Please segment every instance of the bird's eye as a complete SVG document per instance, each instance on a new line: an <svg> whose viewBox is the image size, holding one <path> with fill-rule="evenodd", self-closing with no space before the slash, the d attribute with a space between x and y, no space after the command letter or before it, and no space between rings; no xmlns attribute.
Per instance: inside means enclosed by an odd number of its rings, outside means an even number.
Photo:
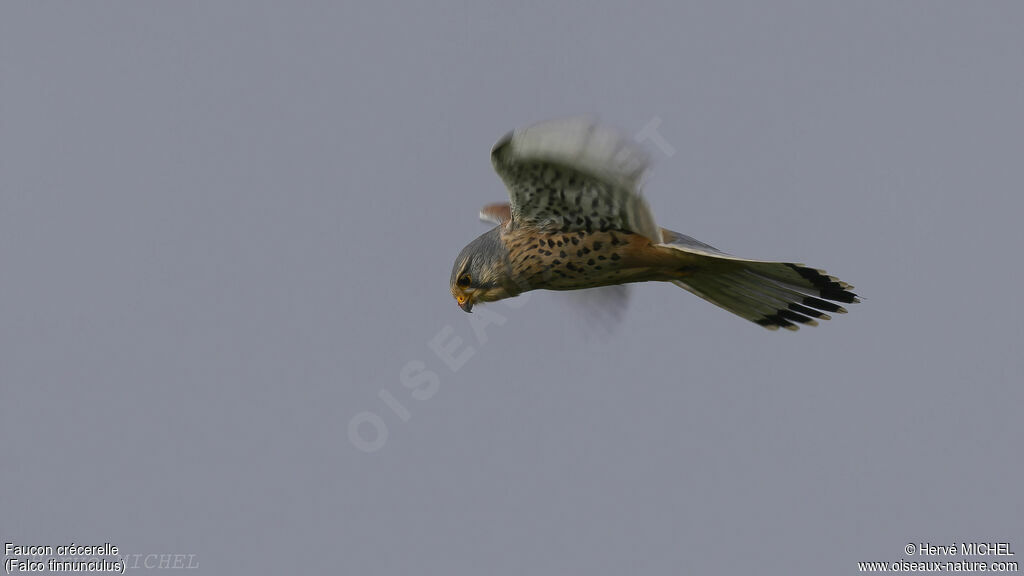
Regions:
<svg viewBox="0 0 1024 576"><path fill-rule="evenodd" d="M457 285L464 288L470 286L471 282L470 275L464 274L463 276L459 277L457 281Z"/></svg>

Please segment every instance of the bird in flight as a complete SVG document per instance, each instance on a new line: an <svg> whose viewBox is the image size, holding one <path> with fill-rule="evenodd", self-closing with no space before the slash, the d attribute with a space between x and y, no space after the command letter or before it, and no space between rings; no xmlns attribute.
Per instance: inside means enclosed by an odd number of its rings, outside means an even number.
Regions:
<svg viewBox="0 0 1024 576"><path fill-rule="evenodd" d="M573 290L648 281L668 281L726 310L766 328L796 330L799 325L817 325L817 320L830 319L829 313L846 313L840 303L859 303L852 286L820 270L799 264L736 258L688 236L658 226L641 192L641 180L650 163L643 146L587 119L566 119L546 122L511 132L496 143L491 153L492 165L507 187L510 202L484 206L479 216L498 225L469 243L456 258L450 278L450 290L463 311L470 312L475 304L513 297L530 290Z"/></svg>

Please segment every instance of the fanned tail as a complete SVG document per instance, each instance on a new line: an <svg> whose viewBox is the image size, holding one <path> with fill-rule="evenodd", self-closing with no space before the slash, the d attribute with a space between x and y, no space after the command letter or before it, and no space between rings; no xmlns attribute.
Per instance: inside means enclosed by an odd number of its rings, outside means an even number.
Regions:
<svg viewBox="0 0 1024 576"><path fill-rule="evenodd" d="M817 321L831 319L829 313L847 313L846 309L838 303L856 303L861 301L852 291L853 286L823 272L800 264L739 259L721 252L708 245L683 235L666 230L667 243L660 245L686 252L694 265L689 275L673 283L722 308L771 330L782 328L797 330L799 325L817 326Z"/></svg>

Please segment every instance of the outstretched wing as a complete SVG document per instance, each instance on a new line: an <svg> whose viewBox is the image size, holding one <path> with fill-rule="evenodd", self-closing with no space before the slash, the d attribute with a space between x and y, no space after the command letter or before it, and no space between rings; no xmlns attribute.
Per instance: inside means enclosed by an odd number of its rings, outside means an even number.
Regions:
<svg viewBox="0 0 1024 576"><path fill-rule="evenodd" d="M511 226L563 232L605 230L622 230L646 236L654 242L661 242L661 234L646 203L640 194L641 179L649 164L648 156L638 143L587 119L576 118L546 122L512 132L500 140L492 150L492 163L508 189L511 203Z"/></svg>
<svg viewBox="0 0 1024 576"><path fill-rule="evenodd" d="M695 257L694 273L673 283L731 312L772 330L783 328L794 330L800 325L816 325L818 320L831 319L827 313L845 313L846 309L837 303L856 303L860 301L852 291L853 286L828 275L823 271L792 263L750 260L733 257L690 237L664 229L665 242L662 246L685 252Z"/></svg>
<svg viewBox="0 0 1024 576"><path fill-rule="evenodd" d="M480 211L479 216L482 221L489 222L496 224L501 225L510 220L511 216L511 209L509 203L495 203L484 206Z"/></svg>

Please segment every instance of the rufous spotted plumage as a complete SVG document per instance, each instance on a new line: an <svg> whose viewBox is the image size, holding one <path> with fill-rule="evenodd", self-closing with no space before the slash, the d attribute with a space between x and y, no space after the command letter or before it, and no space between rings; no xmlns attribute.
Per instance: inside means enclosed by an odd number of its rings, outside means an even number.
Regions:
<svg viewBox="0 0 1024 576"><path fill-rule="evenodd" d="M450 292L467 313L476 303L502 300L533 289L572 290L647 281L671 282L731 312L767 328L796 330L798 325L812 325L834 313L847 312L839 303L859 302L850 285L820 271L800 264L739 259L680 233L658 227L640 191L642 178L650 163L643 147L611 130L583 119L569 119L545 122L509 133L494 146L491 156L494 167L508 189L510 203L486 205L479 215L498 224L465 247L456 259L450 278Z"/></svg>

